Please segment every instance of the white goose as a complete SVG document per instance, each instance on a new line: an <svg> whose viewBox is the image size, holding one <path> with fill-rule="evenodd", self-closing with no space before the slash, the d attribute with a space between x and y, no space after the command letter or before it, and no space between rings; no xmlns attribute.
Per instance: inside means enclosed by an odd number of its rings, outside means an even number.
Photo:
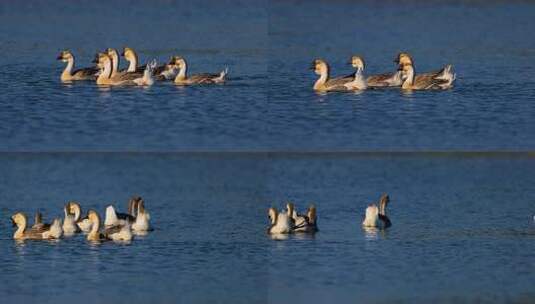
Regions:
<svg viewBox="0 0 535 304"><path fill-rule="evenodd" d="M380 200L379 207L375 204L371 204L367 207L365 219L362 224L365 227L383 228L387 228L392 225L390 220L386 214L386 207L390 200L388 194L383 194Z"/></svg>
<svg viewBox="0 0 535 304"><path fill-rule="evenodd" d="M292 233L295 226L293 218L291 218L291 214L293 214L293 205L288 204L287 208L289 208L285 214L284 212L280 213L274 208L268 208L268 215L270 219L271 223L270 227L268 229L268 234L287 234Z"/></svg>

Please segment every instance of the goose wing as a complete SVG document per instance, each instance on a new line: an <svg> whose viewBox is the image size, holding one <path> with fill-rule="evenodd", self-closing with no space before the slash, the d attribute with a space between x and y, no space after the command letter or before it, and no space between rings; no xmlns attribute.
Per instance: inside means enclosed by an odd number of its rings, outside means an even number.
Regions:
<svg viewBox="0 0 535 304"><path fill-rule="evenodd" d="M213 79L220 77L220 74L216 74L204 73L203 74L199 74L193 75L187 78L192 82L199 83L208 83L213 81Z"/></svg>
<svg viewBox="0 0 535 304"><path fill-rule="evenodd" d="M104 229L103 233L104 237L109 238L111 237L111 235L118 233L123 229L123 227L119 225L115 225L115 226L108 227Z"/></svg>
<svg viewBox="0 0 535 304"><path fill-rule="evenodd" d="M129 222L133 222L135 221L135 217L129 214L123 213L116 213L118 219L124 220Z"/></svg>
<svg viewBox="0 0 535 304"><path fill-rule="evenodd" d="M449 82L448 80L440 79L436 79L434 74L428 73L424 74L421 74L416 77L415 76L414 85L415 87L421 89L442 89L446 84L447 86Z"/></svg>
<svg viewBox="0 0 535 304"><path fill-rule="evenodd" d="M366 81L368 85L368 86L377 87L389 86L389 81L396 76L396 73L385 73L381 74L373 75L367 77Z"/></svg>
<svg viewBox="0 0 535 304"><path fill-rule="evenodd" d="M87 68L84 68L76 70L73 72L73 76L80 77L89 77L96 76L96 75L99 71L99 69L95 67L91 67Z"/></svg>
<svg viewBox="0 0 535 304"><path fill-rule="evenodd" d="M143 77L143 72L139 72L135 71L137 72L130 72L122 73L113 78L115 79L113 80L124 81L131 81Z"/></svg>

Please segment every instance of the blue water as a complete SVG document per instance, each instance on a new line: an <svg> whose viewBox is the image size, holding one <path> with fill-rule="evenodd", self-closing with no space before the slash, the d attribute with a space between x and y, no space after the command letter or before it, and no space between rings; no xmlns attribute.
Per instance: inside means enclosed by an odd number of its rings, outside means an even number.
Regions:
<svg viewBox="0 0 535 304"><path fill-rule="evenodd" d="M475 303L535 303L535 208L533 185L535 178L535 84L533 66L535 59L535 3L524 1L267 1L53 1L0 1L0 295L2 302L79 303L117 302L122 303ZM9 216L20 210L30 215L39 209L49 222L69 199L80 201L84 210L95 208L102 214L106 205L113 203L123 211L130 196L142 195L152 216L155 231L128 244L89 244L82 235L56 242L13 242ZM229 81L223 85L182 88L166 81L148 88L126 87L100 88L88 81L65 85L58 80L64 64L54 60L61 49L72 49L79 67L90 65L96 50L126 46L137 49L142 63L156 57L161 63L174 54L186 57L191 72L216 72L229 66ZM348 58L355 53L363 55L368 75L394 70L393 57L402 50L412 53L417 71L431 71L451 62L458 74L455 88L445 91L402 93L399 89L369 90L360 94L318 94L310 90L317 76L308 68L315 57L327 59L334 75L349 74ZM320 232L313 236L291 236L285 240L273 240L266 235L268 207L282 208L287 200L293 200L301 211L312 202L318 207ZM388 231L365 231L360 227L365 207L386 192L390 194L392 226Z"/></svg>
<svg viewBox="0 0 535 304"><path fill-rule="evenodd" d="M0 151L78 151L256 150L531 150L535 148L535 106L534 74L535 40L530 38L535 27L535 4L528 2L515 3L458 1L442 2L405 1L401 2L291 1L151 1L130 4L119 1L72 3L68 1L43 2L27 1L0 3L0 86L4 89L0 99ZM175 54L183 55L190 62L191 72L218 71L228 65L231 78L225 86L178 88L169 83L160 83L148 89L132 88L98 89L93 83L60 84L59 77L63 64L54 60L61 49L71 48L83 67L89 64L95 52L107 47L121 48L126 45L136 48L143 63L154 57L162 61ZM361 94L316 94L310 89L316 77L308 68L313 58L322 56L331 64L334 75L351 73L345 61L355 52L364 56L369 74L391 71L395 68L392 59L401 50L413 54L417 71L433 70L447 63L454 64L458 77L455 89L443 92L415 92L409 96L396 89L365 92Z"/></svg>
<svg viewBox="0 0 535 304"><path fill-rule="evenodd" d="M533 185L535 160L532 154L409 154L387 153L363 154L269 154L262 153L94 154L4 154L0 154L0 196L2 220L0 224L0 294L6 303L38 300L42 303L69 303L74 299L80 303L111 302L131 303L162 302L197 303L349 303L362 302L385 303L533 302L535 234ZM54 242L28 242L19 245L10 238L13 230L6 216L20 210L30 214L39 208L47 219L61 215L62 205L69 200L79 200L84 208L95 208L102 213L106 204L114 203L123 211L129 197L134 194L142 195L151 214L155 230L145 237L136 239L129 245L112 244L91 245L81 236ZM271 240L265 232L268 222L266 210L272 205L282 208L286 199L292 199L301 210L313 201L317 206L320 232L310 237L293 236L286 240ZM394 225L388 231L366 232L360 227L365 207L386 191L391 197L389 212Z"/></svg>

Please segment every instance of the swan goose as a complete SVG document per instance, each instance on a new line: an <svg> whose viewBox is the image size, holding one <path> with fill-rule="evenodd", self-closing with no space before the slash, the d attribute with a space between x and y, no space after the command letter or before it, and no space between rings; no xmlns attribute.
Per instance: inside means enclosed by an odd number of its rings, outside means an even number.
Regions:
<svg viewBox="0 0 535 304"><path fill-rule="evenodd" d="M27 229L27 219L25 214L21 212L16 212L11 218L13 225L17 227L16 231L13 235L13 239L18 240L32 240L53 239L57 239L61 238L62 234L61 224L59 219L54 219L52 224L49 227L40 229Z"/></svg>
<svg viewBox="0 0 535 304"><path fill-rule="evenodd" d="M373 228L389 228L392 224L389 218L386 213L386 209L387 205L390 201L388 194L383 194L380 199L379 207L375 204L371 204L366 208L366 212L365 219L362 224L364 227Z"/></svg>
<svg viewBox="0 0 535 304"><path fill-rule="evenodd" d="M178 73L174 79L174 83L178 85L183 85L206 84L218 84L226 82L226 76L228 73L228 68L226 68L218 74L209 74L207 73L188 76L187 71L188 67L185 58L177 56L175 59L175 64L178 68Z"/></svg>
<svg viewBox="0 0 535 304"><path fill-rule="evenodd" d="M61 82L68 82L82 80L95 80L97 76L96 76L98 72L98 68L93 67L85 68L74 70L75 64L75 58L70 50L64 50L58 55L56 59L67 63L67 64L60 77Z"/></svg>

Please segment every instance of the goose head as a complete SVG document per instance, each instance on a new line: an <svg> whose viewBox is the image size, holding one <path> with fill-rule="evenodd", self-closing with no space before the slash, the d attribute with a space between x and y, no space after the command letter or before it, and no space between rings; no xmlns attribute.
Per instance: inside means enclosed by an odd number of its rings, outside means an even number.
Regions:
<svg viewBox="0 0 535 304"><path fill-rule="evenodd" d="M14 227L26 227L27 223L27 219L25 214L21 212L18 212L11 216L12 223Z"/></svg>
<svg viewBox="0 0 535 304"><path fill-rule="evenodd" d="M59 55L58 55L56 59L59 60L61 60L63 62L68 62L69 60L73 60L74 58L73 54L68 50L65 50L61 51Z"/></svg>
<svg viewBox="0 0 535 304"><path fill-rule="evenodd" d="M322 59L315 59L312 63L311 69L314 70L315 74L320 75L322 75L328 73L329 69L329 67L327 63Z"/></svg>
<svg viewBox="0 0 535 304"><path fill-rule="evenodd" d="M117 58L117 59L119 58L119 54L117 50L113 48L107 48L105 52L107 54L113 58Z"/></svg>
<svg viewBox="0 0 535 304"><path fill-rule="evenodd" d="M126 60L130 61L135 60L137 63L138 56L137 58L137 54L132 48L128 47L124 47L123 51L121 54Z"/></svg>
<svg viewBox="0 0 535 304"><path fill-rule="evenodd" d="M363 71L365 67L365 63L361 56L355 55L353 57L352 55L350 62L351 66L355 68L360 71Z"/></svg>
<svg viewBox="0 0 535 304"><path fill-rule="evenodd" d="M93 63L96 63L99 68L103 68L106 64L111 64L111 59L109 55L105 53L100 52L98 53L97 53L94 60L93 59Z"/></svg>
<svg viewBox="0 0 535 304"><path fill-rule="evenodd" d="M174 63L177 67L178 69L182 69L186 67L186 62L184 58L179 56L174 56L173 59L174 59Z"/></svg>
<svg viewBox="0 0 535 304"><path fill-rule="evenodd" d="M398 54L396 60L395 58L394 62L401 66L407 64L413 64L412 58L409 53L402 52Z"/></svg>
<svg viewBox="0 0 535 304"><path fill-rule="evenodd" d="M76 222L77 221L78 221L81 215L81 207L79 203L72 201L67 204L67 208L69 212L69 213L74 214Z"/></svg>

